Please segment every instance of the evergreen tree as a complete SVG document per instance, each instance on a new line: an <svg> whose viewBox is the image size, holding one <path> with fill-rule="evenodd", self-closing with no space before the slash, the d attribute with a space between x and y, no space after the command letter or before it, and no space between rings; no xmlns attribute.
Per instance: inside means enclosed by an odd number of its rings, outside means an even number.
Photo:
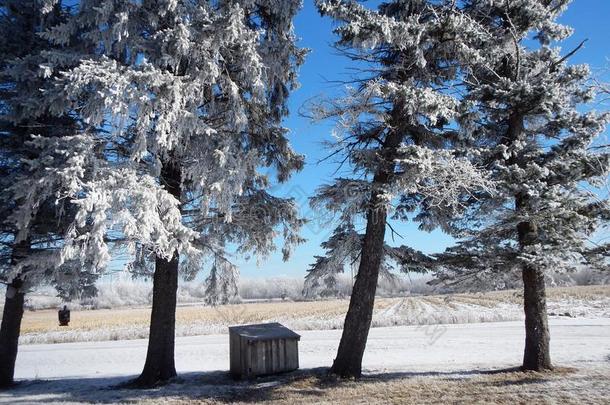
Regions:
<svg viewBox="0 0 610 405"><path fill-rule="evenodd" d="M467 97L476 107L463 125L470 125L489 149L478 157L479 163L489 169L497 186L497 193L471 200L470 214L463 222L465 240L438 257L439 281L502 287L513 282L520 274L523 285L526 335L523 370L543 370L551 368L545 289L545 274L566 269L578 263L599 264L605 249L588 245L588 239L610 216L608 200L600 199L593 189L607 181L610 160L608 149L594 147L594 141L603 131L610 115L592 112L589 105L595 98L587 65L569 65L569 57L581 47L564 54L556 44L571 35L573 29L556 22L570 1L561 0L507 1L467 1L464 10L489 33L477 47L488 50L485 59L468 64Z"/></svg>
<svg viewBox="0 0 610 405"><path fill-rule="evenodd" d="M219 257L215 262L206 281L205 300L206 304L213 306L222 305L233 303L239 300L239 294L237 284L237 279L239 275L237 267L225 259Z"/></svg>
<svg viewBox="0 0 610 405"><path fill-rule="evenodd" d="M328 240L320 244L326 251L324 256L315 256L316 260L307 271L303 292L303 297L311 299L321 297L337 296L337 275L343 273L347 266L357 270L359 265L363 239L364 235L357 232L353 223L347 222L339 225ZM379 270L380 282L382 277L391 283L396 283L396 272L409 273L426 273L435 263L433 258L413 249L403 245L394 247L385 242L383 249L383 255Z"/></svg>
<svg viewBox="0 0 610 405"><path fill-rule="evenodd" d="M57 1L22 1L0 0L0 190L0 281L7 284L0 334L0 386L12 385L25 296L28 291L43 283L55 284L62 298L68 299L96 292L92 286L97 276L86 264L68 261L57 267L57 254L63 243L63 236L75 214L75 205L60 198L63 190L44 169L39 172L49 178L46 182L31 182L27 181L37 169L32 163L40 157L42 144L54 144L55 150L46 162L54 159L58 166L71 167L74 163L74 156L63 154L66 150L57 139L64 137L69 138L81 130L82 124L76 115L58 117L47 110L32 115L32 106L38 104L43 94L39 91L55 72L44 66L44 53L52 50L55 46L39 36L42 31L65 20L70 10ZM34 195L37 204L24 206Z"/></svg>
<svg viewBox="0 0 610 405"><path fill-rule="evenodd" d="M147 361L135 385L150 386L175 376L174 341L176 296L179 265L187 278L199 271L208 256L226 259L227 248L235 246L238 253L253 252L263 256L275 249L276 236L283 236L286 259L292 245L301 241L297 233L302 224L293 201L271 196L266 190L271 181L258 169L272 166L280 182L302 167L303 158L292 151L280 122L286 113L286 96L296 84L296 67L303 62L304 52L296 47L291 20L301 4L297 1L206 1L146 0L139 2L83 0L72 18L44 34L59 47L75 37L93 50L87 53L55 52L46 56L49 66L62 60L76 58L80 62L47 88L42 102L58 113L75 110L91 127L101 130L101 134L92 132L72 144L102 149L102 159L91 153L82 156L95 162L95 171L89 180L75 173L63 179L75 185L68 197L80 208L61 252L61 260L88 260L99 268L109 260L111 245L127 246L136 261L129 267L141 270L153 263L153 304Z"/></svg>
<svg viewBox="0 0 610 405"><path fill-rule="evenodd" d="M343 162L354 174L354 178L339 178L333 183L320 189L312 204L340 213L340 227L328 244L330 256L317 261L313 269L333 268L338 261L335 252L346 250L346 257L359 257L358 270L337 355L332 367L334 373L347 377L360 377L361 364L372 316L378 276L392 261L391 252L399 256L398 263L408 269L418 266L412 259L422 256L406 247L395 250L384 249L387 223L390 219L419 221L421 230L431 230L438 227L452 233L449 219L461 213L463 197L473 190L490 190L486 178L468 159L470 151L459 148L464 138L471 135L456 130L456 119L468 109L452 84L460 71L455 62L459 57L480 57L477 50L467 47L468 37L479 35L478 26L456 10L452 1L393 1L381 4L375 12L354 1L333 1L317 2L319 11L341 23L335 32L339 37L336 47L363 68L344 99L320 104L315 112L321 118L335 117L339 119L337 141L331 154L344 157ZM367 228L361 236L349 230L364 218ZM341 240L351 244L352 249L336 237L341 234L347 235Z"/></svg>

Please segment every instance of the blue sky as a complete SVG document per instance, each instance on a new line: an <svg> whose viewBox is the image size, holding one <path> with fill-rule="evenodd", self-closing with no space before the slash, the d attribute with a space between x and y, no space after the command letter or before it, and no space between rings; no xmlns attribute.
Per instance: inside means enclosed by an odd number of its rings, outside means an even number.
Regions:
<svg viewBox="0 0 610 405"><path fill-rule="evenodd" d="M330 134L333 126L332 122L313 123L299 115L299 109L311 98L336 94L341 90L333 81L346 79L349 74L350 61L337 55L330 45L334 39L332 32L333 24L329 19L320 17L315 8L312 0L305 0L304 5L295 22L297 35L301 38L300 45L312 50L300 72L301 88L293 93L290 100L290 115L285 121L285 126L291 130L291 140L295 149L306 156L306 167L288 182L275 188L273 193L293 196L301 206L302 214L310 218L318 213L312 213L307 204L307 198L313 195L318 186L331 181L336 166L332 162L317 164L326 154L320 142L330 139ZM610 0L575 0L560 21L575 28L575 34L562 45L566 53L583 40L588 39L583 49L571 59L573 63L589 63L596 74L601 75L603 67L610 67L608 60L610 56ZM278 252L258 264L256 259L246 260L235 258L243 277L275 277L279 276L302 277L315 255L323 253L319 244L327 238L333 227L321 228L316 220L305 227L302 234L308 241L296 249L288 262L283 263ZM405 244L428 253L440 252L452 243L452 238L440 232L420 232L414 224L401 224L398 229L404 239L397 239L395 244ZM605 79L610 79L610 75L604 73Z"/></svg>

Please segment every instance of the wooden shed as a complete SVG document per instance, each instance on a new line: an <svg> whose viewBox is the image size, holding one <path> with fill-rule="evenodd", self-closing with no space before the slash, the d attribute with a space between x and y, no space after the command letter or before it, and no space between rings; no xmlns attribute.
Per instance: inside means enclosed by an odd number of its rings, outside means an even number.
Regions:
<svg viewBox="0 0 610 405"><path fill-rule="evenodd" d="M230 370L234 378L247 378L295 370L299 368L298 353L298 342L301 336L279 323L268 323L229 327L230 343Z"/></svg>

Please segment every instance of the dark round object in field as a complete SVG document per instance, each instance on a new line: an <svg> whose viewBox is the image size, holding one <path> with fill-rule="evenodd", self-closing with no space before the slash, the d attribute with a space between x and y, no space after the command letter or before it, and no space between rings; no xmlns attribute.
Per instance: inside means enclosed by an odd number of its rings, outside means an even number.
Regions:
<svg viewBox="0 0 610 405"><path fill-rule="evenodd" d="M68 326L70 321L70 310L64 305L63 309L58 310L58 315L59 325L62 326Z"/></svg>

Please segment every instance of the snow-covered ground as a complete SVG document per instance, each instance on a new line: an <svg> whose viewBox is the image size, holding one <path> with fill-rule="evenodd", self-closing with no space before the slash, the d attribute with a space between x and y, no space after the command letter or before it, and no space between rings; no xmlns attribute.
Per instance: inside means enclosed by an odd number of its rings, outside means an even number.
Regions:
<svg viewBox="0 0 610 405"><path fill-rule="evenodd" d="M522 321L472 324L406 326L375 328L371 330L364 361L366 372L454 372L469 374L477 370L486 370L515 366L521 363L524 335ZM117 341L32 345L21 346L17 361L15 378L28 380L49 379L45 382L24 382L20 388L0 394L0 403L28 403L60 401L119 401L135 395L124 390L105 390L101 388L121 382L141 371L146 353L146 340ZM552 356L556 365L584 368L606 368L610 359L610 319L604 318L557 318L551 320ZM228 368L228 338L225 334L177 338L176 344L176 367L187 379L191 376L222 376ZM299 349L301 369L330 366L341 335L341 330L321 331L303 331ZM214 391L214 383L208 388Z"/></svg>

